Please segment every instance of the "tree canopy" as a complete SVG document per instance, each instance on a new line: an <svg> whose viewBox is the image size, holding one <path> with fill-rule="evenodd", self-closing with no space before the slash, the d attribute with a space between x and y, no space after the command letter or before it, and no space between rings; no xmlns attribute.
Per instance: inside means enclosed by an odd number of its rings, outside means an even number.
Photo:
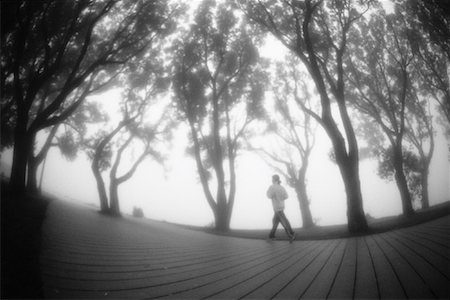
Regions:
<svg viewBox="0 0 450 300"><path fill-rule="evenodd" d="M444 2L432 0L393 1L392 10L384 8L381 1L345 0L247 0L203 0L191 11L187 9L195 4L179 1L145 0L120 1L116 0L20 0L1 2L1 149L13 148L11 187L21 199L26 189L37 190L37 173L51 147L57 146L66 158L73 159L82 148L91 161L91 169L96 179L102 211L120 215L118 186L132 177L144 158L151 156L165 163L158 144L170 144L172 132L180 125L189 131L187 153L194 158L201 188L214 216L216 229L224 231L229 229L238 186L238 163L240 153L246 150L258 122L267 124L281 152L260 149L297 190L304 221L312 225L306 182L306 173L313 148L315 123L325 131L333 147L331 156L338 166L345 187L348 229L354 233L367 231L359 171L362 152L378 159L381 178L395 179L400 192L404 214L414 213L412 199L421 198L423 208L428 206L428 176L434 151L437 124L450 133L449 43L450 37L448 8ZM93 97L111 89L121 92L119 112L110 115L100 107ZM261 54L268 45L269 36L275 38L289 53L288 58L280 60L275 67ZM276 104L267 110L271 94ZM106 98L104 106L113 104Z"/></svg>
<svg viewBox="0 0 450 300"><path fill-rule="evenodd" d="M236 191L236 181L235 162L240 145L240 139L244 138L248 126L253 120L262 117L262 98L264 94L264 73L258 61L257 36L236 12L225 3L217 4L213 1L203 1L195 14L194 23L189 29L175 44L174 71L173 83L177 108L181 112L180 117L186 120L191 130L192 145L202 186L207 200L214 213L217 230L228 230ZM217 195L213 196L209 182L214 177L216 181Z"/></svg>

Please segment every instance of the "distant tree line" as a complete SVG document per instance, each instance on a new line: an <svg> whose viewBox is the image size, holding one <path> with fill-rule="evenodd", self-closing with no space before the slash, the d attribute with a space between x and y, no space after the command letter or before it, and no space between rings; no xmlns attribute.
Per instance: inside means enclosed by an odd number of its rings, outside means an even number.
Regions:
<svg viewBox="0 0 450 300"><path fill-rule="evenodd" d="M22 1L2 1L1 64L1 149L14 148L10 185L17 199L23 199L26 190L38 192L38 168L44 164L50 147L58 147L67 158L74 159L79 151L87 153L98 188L101 212L120 216L119 186L134 175L139 165L149 156L164 164L164 145L169 143L176 126L183 124L189 128L189 152L195 160L201 186L214 216L216 230L229 230L238 180L236 165L240 151L256 151L275 169L285 176L289 185L296 191L304 227L314 226L307 189L307 172L318 126L324 129L332 143L332 156L341 173L347 197L348 230L352 232L365 232L368 228L363 207L359 170L359 162L366 157L378 158L380 177L395 180L401 196L403 214L414 214L413 200L418 198L423 208L429 207L428 176L435 145L436 126L441 126L450 137L450 13L448 2L433 0L393 1L393 11L386 12L380 2L356 0L221 1L203 0L191 16L184 1L141 0L123 1L58 0ZM119 88L122 92L116 119L90 99L93 95ZM269 35L275 38L287 49L288 56L275 62L258 54ZM269 149L253 143L255 135L273 135L277 146ZM134 158L126 170L123 163L124 156ZM256 129L255 123L266 124L261 133ZM108 187L103 177L109 172ZM268 102L269 94L273 95L271 108ZM45 138L38 146L38 135Z"/></svg>

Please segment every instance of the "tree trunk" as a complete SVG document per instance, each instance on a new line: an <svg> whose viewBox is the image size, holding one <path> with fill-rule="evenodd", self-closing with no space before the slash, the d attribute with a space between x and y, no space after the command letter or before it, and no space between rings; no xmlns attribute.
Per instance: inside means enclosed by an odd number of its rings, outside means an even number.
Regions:
<svg viewBox="0 0 450 300"><path fill-rule="evenodd" d="M220 232L225 232L229 231L230 227L230 217L229 210L228 206L224 200L220 199L221 201L217 201L218 204L215 211L214 210L215 224L215 229Z"/></svg>
<svg viewBox="0 0 450 300"><path fill-rule="evenodd" d="M10 184L11 190L17 198L22 199L24 198L26 185L25 184L27 163L32 144L30 139L27 133L27 127L26 123L21 123L27 120L21 120L21 118L18 118L16 127L14 133L14 145L12 166L11 173Z"/></svg>
<svg viewBox="0 0 450 300"><path fill-rule="evenodd" d="M213 122L212 126L213 128L213 138L214 142L213 151L214 156L212 159L213 166L216 174L217 184L217 210L218 214L216 216L216 230L221 231L229 231L228 210L228 206L226 193L225 188L225 174L223 165L224 157L222 149L222 145L220 135L219 101L218 97L216 94L215 84L213 82Z"/></svg>
<svg viewBox="0 0 450 300"><path fill-rule="evenodd" d="M368 228L362 205L362 197L359 176L359 168L358 147L356 137L346 108L345 99L342 61L342 57L338 58L337 64L339 76L338 75L337 89L334 93L339 107L339 110L348 143L348 153L344 138L339 129L337 124L333 118L330 99L328 95L327 87L316 58L316 54L311 41L308 29L308 25L313 11L311 10L304 22L303 30L308 58L304 55L303 51L298 51L299 56L308 68L320 96L322 112L321 117L312 114L320 123L327 133L332 143L336 157L336 161L340 170L344 183L347 196L347 208L348 228L349 232L356 233L366 232ZM342 51L339 55L343 55Z"/></svg>
<svg viewBox="0 0 450 300"><path fill-rule="evenodd" d="M340 170L343 179L347 197L347 215L349 232L356 233L366 232L368 229L368 225L364 213L362 202L361 185L360 185L358 160L348 156L344 158L336 154L336 160Z"/></svg>
<svg viewBox="0 0 450 300"><path fill-rule="evenodd" d="M38 188L40 193L42 193L42 186L44 175L45 166L46 166L47 157L45 157L43 161L41 170L39 182L39 186Z"/></svg>
<svg viewBox="0 0 450 300"><path fill-rule="evenodd" d="M110 213L115 216L121 216L119 201L118 192L118 186L119 186L116 180L111 180L110 185Z"/></svg>
<svg viewBox="0 0 450 300"><path fill-rule="evenodd" d="M295 184L295 189L297 196L297 198L299 202L300 210L302 217L303 226L302 227L306 229L314 226L314 224L309 204L309 200L306 191L305 176L304 172L300 171L299 174L299 179Z"/></svg>
<svg viewBox="0 0 450 300"><path fill-rule="evenodd" d="M422 205L422 209L423 209L429 208L429 202L428 183L429 169L429 165L430 164L426 163L427 164L422 171L421 176L421 183L422 189L421 194L422 198L421 201Z"/></svg>
<svg viewBox="0 0 450 300"><path fill-rule="evenodd" d="M33 151L30 151L29 155L27 173L27 190L32 193L39 193L39 191L37 181L37 170L39 165L37 160L34 158Z"/></svg>
<svg viewBox="0 0 450 300"><path fill-rule="evenodd" d="M410 193L408 188L407 181L404 174L403 163L403 156L401 146L397 145L393 147L393 164L395 172L395 177L396 183L400 193L402 205L402 210L404 215L408 216L413 215L414 211L412 207L412 201Z"/></svg>
<svg viewBox="0 0 450 300"><path fill-rule="evenodd" d="M97 189L99 193L100 207L100 211L103 213L108 213L109 211L108 200L105 188L104 180L103 179L101 173L96 164L94 158L94 162L90 165L97 183Z"/></svg>

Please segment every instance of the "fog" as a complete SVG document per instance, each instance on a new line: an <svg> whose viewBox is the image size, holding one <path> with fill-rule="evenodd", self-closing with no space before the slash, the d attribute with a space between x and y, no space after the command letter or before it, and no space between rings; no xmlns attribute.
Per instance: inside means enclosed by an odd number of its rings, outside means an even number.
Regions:
<svg viewBox="0 0 450 300"><path fill-rule="evenodd" d="M146 218L177 223L204 226L213 226L213 215L206 201L199 181L194 159L185 153L187 131L181 127L176 134L173 148L170 153L170 158L163 166L149 158L143 162L134 177L119 187L121 210L127 214L131 214L133 207L141 207ZM231 221L231 228L240 229L270 229L273 211L270 201L265 194L274 173L257 154L243 151L237 162L237 188L236 199ZM331 146L324 132L319 127L317 144L313 152L307 177L307 186L311 201L311 211L316 224L323 225L346 224L346 195L338 167L327 158ZM49 153L45 166L42 185L43 191L61 199L98 207L99 203L95 180L90 167L90 163L82 152L75 161L69 161L62 157L58 149L52 148ZM401 214L401 203L399 193L394 181L390 182L380 179L376 173L377 164L376 160L362 160L360 164L361 181L365 213L375 218ZM429 189L430 193L430 206L449 200L450 170L448 159L449 155L446 138L438 131L436 147L431 166ZM282 183L287 189L289 194L285 212L294 227L300 227L302 223L299 206L295 192L282 179ZM2 171L7 175L12 155L11 150L2 154Z"/></svg>

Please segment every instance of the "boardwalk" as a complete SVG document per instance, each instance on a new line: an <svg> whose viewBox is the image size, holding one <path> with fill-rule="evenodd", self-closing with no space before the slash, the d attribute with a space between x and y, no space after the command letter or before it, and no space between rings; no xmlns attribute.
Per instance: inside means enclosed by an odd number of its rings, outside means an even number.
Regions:
<svg viewBox="0 0 450 300"><path fill-rule="evenodd" d="M450 280L450 215L421 225L376 235L354 238L316 241L297 241L291 244L285 241L274 242L217 236L157 222L129 219L117 220L100 215L93 210L54 200L49 206L43 229L42 273L46 298L135 298L142 299L165 298L275 298L438 298L448 299Z"/></svg>

